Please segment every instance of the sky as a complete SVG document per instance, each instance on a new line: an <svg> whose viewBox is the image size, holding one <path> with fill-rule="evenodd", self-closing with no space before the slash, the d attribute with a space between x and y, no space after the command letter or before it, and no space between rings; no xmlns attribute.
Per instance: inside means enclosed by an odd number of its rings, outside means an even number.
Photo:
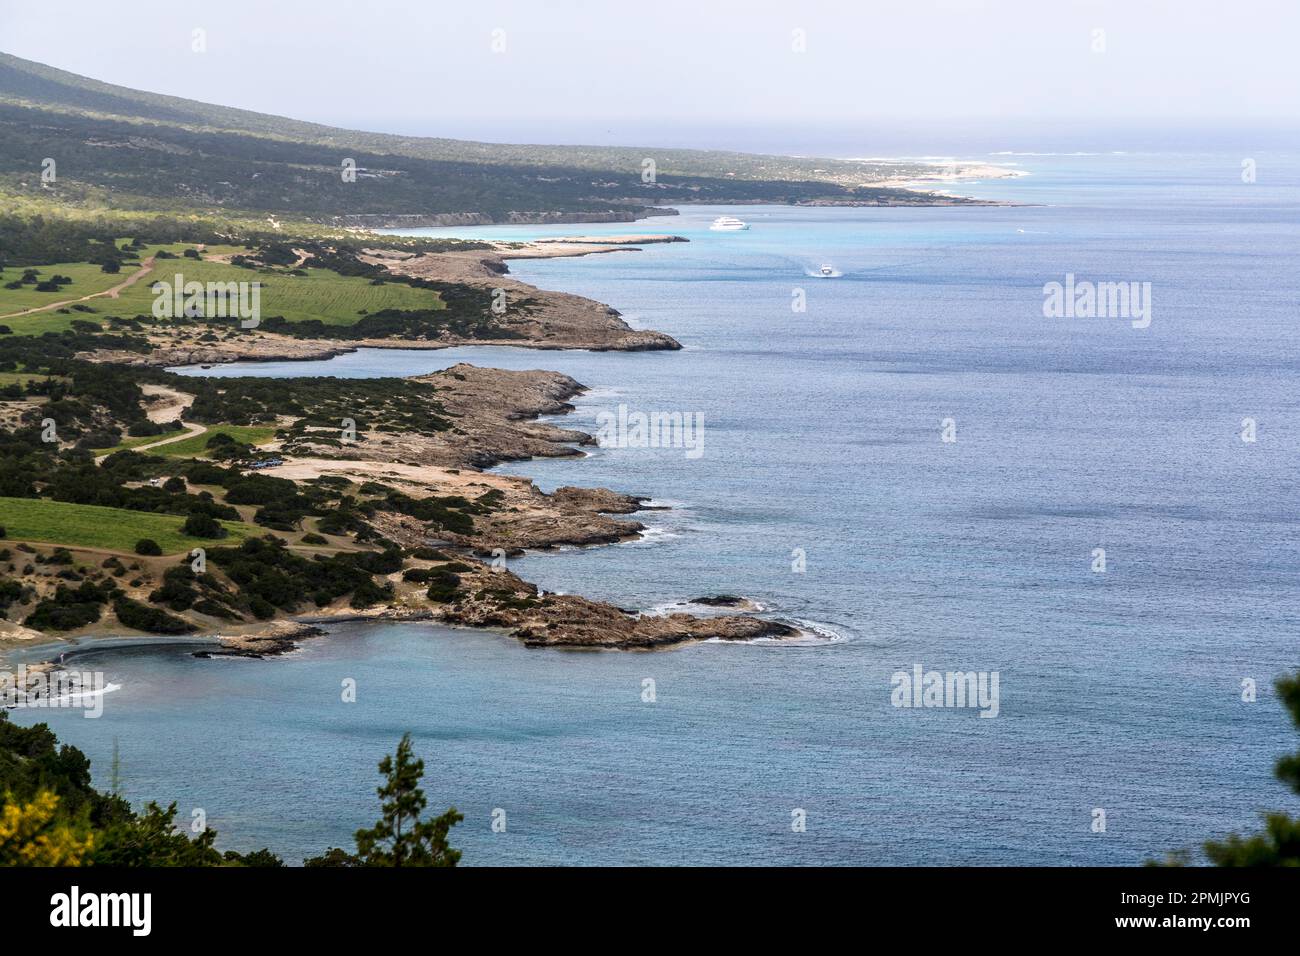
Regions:
<svg viewBox="0 0 1300 956"><path fill-rule="evenodd" d="M800 140L800 129L849 143L920 140L939 129L1056 129L1300 125L1300 3L1295 0L821 0L472 0L205 0L133 0L125 5L101 0L0 0L0 50L116 84L351 128L498 141L750 147Z"/></svg>

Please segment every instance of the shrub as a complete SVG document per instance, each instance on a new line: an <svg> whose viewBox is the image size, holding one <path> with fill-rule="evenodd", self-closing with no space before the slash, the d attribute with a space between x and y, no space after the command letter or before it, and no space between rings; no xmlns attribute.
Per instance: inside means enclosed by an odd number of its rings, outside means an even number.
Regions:
<svg viewBox="0 0 1300 956"><path fill-rule="evenodd" d="M5 578L0 578L0 611L4 611L15 602L21 599L23 592L23 586L17 581Z"/></svg>
<svg viewBox="0 0 1300 956"><path fill-rule="evenodd" d="M155 604L165 604L175 611L184 611L191 607L198 596L198 592L192 586L195 576L191 568L185 564L171 568L165 572L162 586L149 593L149 600Z"/></svg>
<svg viewBox="0 0 1300 956"><path fill-rule="evenodd" d="M354 591L349 605L356 609L361 609L392 598L392 588L391 584L377 585L371 580L366 580L357 585Z"/></svg>
<svg viewBox="0 0 1300 956"><path fill-rule="evenodd" d="M371 574L391 574L401 569L403 565L402 553L399 548L393 547L381 552L360 552L337 556L337 560L344 561L350 561L365 571Z"/></svg>
<svg viewBox="0 0 1300 956"><path fill-rule="evenodd" d="M274 616L276 610L275 606L260 596L254 596L249 603L250 611L260 620L265 620Z"/></svg>
<svg viewBox="0 0 1300 956"><path fill-rule="evenodd" d="M163 553L161 548L157 542L152 539L145 538L138 541L135 546L135 553L139 555L150 556L159 556Z"/></svg>
<svg viewBox="0 0 1300 956"><path fill-rule="evenodd" d="M230 474L227 470L207 462L195 461L183 467L184 474L192 484L221 485L226 481Z"/></svg>
<svg viewBox="0 0 1300 956"><path fill-rule="evenodd" d="M433 572L430 578L430 585L425 595L431 600L444 603L454 600L459 593L460 578L457 574L438 569Z"/></svg>
<svg viewBox="0 0 1300 956"><path fill-rule="evenodd" d="M161 609L147 605L124 596L119 596L114 602L113 609L120 623L125 627L157 634L180 634L192 632L197 629L195 625Z"/></svg>
<svg viewBox="0 0 1300 956"><path fill-rule="evenodd" d="M146 419L129 424L127 431L128 435L134 437L139 437L154 436L162 434L163 428L158 424Z"/></svg>
<svg viewBox="0 0 1300 956"><path fill-rule="evenodd" d="M182 527L182 532L188 536L209 539L218 539L228 536L228 531L211 515L197 512L189 515Z"/></svg>
<svg viewBox="0 0 1300 956"><path fill-rule="evenodd" d="M204 598L194 604L193 611L215 617L228 620L242 620L242 617L231 609L211 598Z"/></svg>
<svg viewBox="0 0 1300 956"><path fill-rule="evenodd" d="M409 556L420 560L439 561L443 561L448 560L447 555L440 551L426 546L422 546L411 549L408 553Z"/></svg>
<svg viewBox="0 0 1300 956"><path fill-rule="evenodd" d="M55 595L40 601L24 622L26 626L39 630L54 630L63 631L75 629L98 621L101 615L101 606L117 589L111 584L102 586L86 581L74 589L61 584L57 589Z"/></svg>

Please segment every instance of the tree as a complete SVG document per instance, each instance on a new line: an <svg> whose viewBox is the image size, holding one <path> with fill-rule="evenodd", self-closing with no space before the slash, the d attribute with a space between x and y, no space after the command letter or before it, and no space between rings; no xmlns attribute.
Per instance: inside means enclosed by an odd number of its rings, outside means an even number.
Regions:
<svg viewBox="0 0 1300 956"><path fill-rule="evenodd" d="M382 816L373 828L358 830L355 835L356 853L350 854L340 848L331 848L322 856L307 860L305 865L316 867L349 867L364 866L387 867L452 867L458 864L462 853L448 846L449 829L464 819L454 806L435 819L424 821L419 818L428 803L419 784L424 768L423 759L413 758L409 732L401 739L395 756L385 756L379 764L379 771L387 779L376 791L381 801Z"/></svg>
<svg viewBox="0 0 1300 956"><path fill-rule="evenodd" d="M177 804L173 802L165 809L150 801L142 812L117 821L102 832L94 856L94 864L102 866L129 867L214 866L223 864L223 857L213 846L217 834L215 830L206 828L192 840L176 827Z"/></svg>
<svg viewBox="0 0 1300 956"><path fill-rule="evenodd" d="M1283 812L1266 814L1264 832L1244 837L1232 834L1222 841L1207 841L1204 845L1205 855L1213 865L1224 867L1300 867L1300 818L1294 818ZM1293 676L1280 678L1275 684L1278 694L1300 731L1300 670ZM1300 795L1300 752L1279 758L1274 774L1296 793ZM1171 855L1164 865L1182 865L1188 862L1188 853L1181 852Z"/></svg>

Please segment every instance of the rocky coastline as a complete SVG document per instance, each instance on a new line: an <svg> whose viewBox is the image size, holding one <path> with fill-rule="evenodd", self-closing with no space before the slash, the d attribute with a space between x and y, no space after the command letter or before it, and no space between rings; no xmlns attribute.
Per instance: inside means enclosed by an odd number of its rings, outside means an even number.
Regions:
<svg viewBox="0 0 1300 956"><path fill-rule="evenodd" d="M584 236L573 242L556 240L528 243L497 243L491 248L415 255L379 249L369 249L363 261L382 266L394 275L456 283L503 295L507 304L501 321L503 334L500 338L445 335L436 339L378 338L344 340L294 337L257 330L219 341L204 340L202 326L152 327L146 337L153 349L147 352L104 349L79 354L78 358L137 367L170 367L248 362L306 361L327 359L362 348L435 350L468 345L501 345L541 350L642 351L677 350L682 347L672 337L659 332L631 329L614 308L581 296L538 288L509 276L509 258L547 258L633 251L641 244L687 241L681 237L661 235L610 236L595 242Z"/></svg>
<svg viewBox="0 0 1300 956"><path fill-rule="evenodd" d="M503 462L578 455L596 440L587 433L539 420L572 411L570 400L586 391L582 384L558 372L501 370L462 364L410 380L433 388L438 410L456 424L449 430L427 432L371 430L343 448L325 433L306 429L273 443L282 460L272 474L293 481L346 480L355 486L375 482L411 499L493 501L475 516L471 529L430 531L426 521L397 511L380 510L372 518L375 530L414 557L384 579L393 597L362 612L339 602L310 615L277 615L274 620L236 624L192 617L198 634L217 638L220 646L196 650L196 656L274 657L324 633L322 625L349 620L420 620L501 631L534 648L655 650L703 641L781 640L805 636L796 627L748 614L758 606L734 595L691 601L706 613L645 614L571 594L547 594L508 570L507 560L526 551L609 545L638 538L645 528L634 516L646 508L647 498L600 488L563 487L546 494L527 479L486 470ZM375 251L374 259L394 272L493 283L542 301L543 314L528 334L537 348L680 348L668 335L630 330L609 306L565 293L545 292L505 276L505 260L514 255L568 255L629 248L616 240L593 248L584 236L574 241L401 257ZM307 360L340 354L370 342L307 341L261 334L207 348L156 341L153 354L98 352L84 356L102 362L180 365L237 360ZM140 583L128 589L129 597L144 601L165 567L141 558ZM456 581L454 596L432 604L425 592L430 575L449 575ZM0 643L29 644L47 640L47 635L10 625ZM73 640L105 633L104 623L65 635ZM378 347L410 347L407 342L381 342Z"/></svg>

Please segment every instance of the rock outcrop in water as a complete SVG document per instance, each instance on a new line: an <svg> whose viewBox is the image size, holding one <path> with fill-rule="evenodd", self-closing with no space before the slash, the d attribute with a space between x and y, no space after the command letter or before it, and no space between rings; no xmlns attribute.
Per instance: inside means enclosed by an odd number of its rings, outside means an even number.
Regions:
<svg viewBox="0 0 1300 956"><path fill-rule="evenodd" d="M663 615L636 614L610 604L572 595L539 595L535 587L506 572L485 571L488 577L476 576L466 588L466 595L449 604L438 616L444 621L460 625L503 628L530 647L581 648L656 649L705 640L745 641L760 638L793 638L802 635L798 629L778 622L740 615L701 617L683 613Z"/></svg>

